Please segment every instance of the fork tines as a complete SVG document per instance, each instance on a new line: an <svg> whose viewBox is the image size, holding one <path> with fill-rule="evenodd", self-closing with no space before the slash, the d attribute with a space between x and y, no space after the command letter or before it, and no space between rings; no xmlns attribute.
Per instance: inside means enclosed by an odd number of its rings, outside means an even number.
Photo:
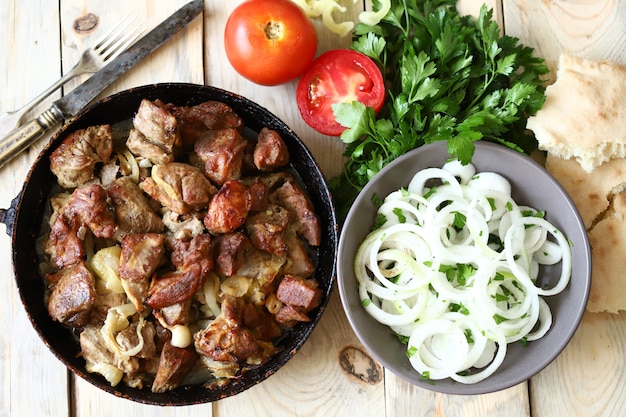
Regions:
<svg viewBox="0 0 626 417"><path fill-rule="evenodd" d="M113 55L123 51L136 41L145 30L144 24L138 25L129 30L131 24L135 21L136 17L131 14L122 19L119 24L100 37L93 48L106 60L112 57Z"/></svg>

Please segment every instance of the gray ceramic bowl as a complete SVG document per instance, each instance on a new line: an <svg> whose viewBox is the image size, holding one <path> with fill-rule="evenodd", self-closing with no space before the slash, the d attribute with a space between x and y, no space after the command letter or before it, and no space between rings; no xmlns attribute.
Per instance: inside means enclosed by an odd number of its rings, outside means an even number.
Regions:
<svg viewBox="0 0 626 417"><path fill-rule="evenodd" d="M524 381L538 373L557 357L568 343L578 327L587 303L591 281L591 257L587 235L579 214L573 203L565 191L546 170L530 158L500 145L477 142L473 163L478 171L494 171L504 176L511 182L513 198L518 202L546 211L547 219L563 232L572 243L573 259L572 278L567 288L559 294L551 297L544 297L553 312L553 326L545 336L524 346L518 342L509 344L505 361L494 374L475 384L461 384L450 379L426 381L412 368L406 355L406 346L401 343L388 327L377 322L361 306L353 266L356 250L369 231L377 209L372 202L373 195L383 198L391 192L407 185L414 173L428 167L441 167L449 156L444 142L421 147L395 160L381 171L360 193L347 216L341 232L338 254L338 287L343 306L352 327L367 350L388 370L407 381L429 390L451 394L483 394L508 388Z"/></svg>

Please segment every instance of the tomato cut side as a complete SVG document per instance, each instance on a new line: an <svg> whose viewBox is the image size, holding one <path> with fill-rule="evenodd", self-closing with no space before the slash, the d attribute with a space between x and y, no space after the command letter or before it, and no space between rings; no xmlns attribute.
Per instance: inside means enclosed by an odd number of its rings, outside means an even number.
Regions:
<svg viewBox="0 0 626 417"><path fill-rule="evenodd" d="M275 85L285 83L298 77L305 71L315 56L317 49L317 33L313 23L299 6L290 0L247 0L235 8L227 20L224 35L224 44L227 57L233 68L244 77L258 84L265 85Z"/></svg>
<svg viewBox="0 0 626 417"><path fill-rule="evenodd" d="M384 104L385 92L383 77L376 63L364 54L353 50L340 49L326 52L313 61L311 65L301 78L296 89L296 100L302 117L307 124L321 133L332 136L339 136L346 128L336 122L331 105L337 103L346 103L358 101L374 109L377 114Z"/></svg>

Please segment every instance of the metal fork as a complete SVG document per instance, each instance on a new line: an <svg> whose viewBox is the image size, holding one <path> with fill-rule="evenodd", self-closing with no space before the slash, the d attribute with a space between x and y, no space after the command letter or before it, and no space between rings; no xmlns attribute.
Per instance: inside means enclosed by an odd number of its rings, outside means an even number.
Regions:
<svg viewBox="0 0 626 417"><path fill-rule="evenodd" d="M134 16L130 15L125 18L116 26L100 37L93 46L85 50L82 54L77 64L57 81L39 95L19 109L5 113L0 118L0 133L4 134L18 127L23 123L23 119L26 114L69 80L75 77L83 74L96 72L130 46L141 34L146 28L142 25L135 25L131 28L131 24L136 20Z"/></svg>

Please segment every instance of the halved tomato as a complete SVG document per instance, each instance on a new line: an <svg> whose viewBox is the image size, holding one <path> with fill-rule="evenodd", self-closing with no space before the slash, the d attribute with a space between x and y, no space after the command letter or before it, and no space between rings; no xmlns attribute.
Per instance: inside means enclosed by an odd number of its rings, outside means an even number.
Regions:
<svg viewBox="0 0 626 417"><path fill-rule="evenodd" d="M336 121L331 106L336 103L348 103L354 101L358 101L374 109L377 114L384 104L385 94L385 88L382 74L375 62L365 55L357 51L345 49L338 49L326 52L313 61L310 67L299 80L296 91L296 101L302 117L307 124L321 133L332 136L338 136L346 129Z"/></svg>

